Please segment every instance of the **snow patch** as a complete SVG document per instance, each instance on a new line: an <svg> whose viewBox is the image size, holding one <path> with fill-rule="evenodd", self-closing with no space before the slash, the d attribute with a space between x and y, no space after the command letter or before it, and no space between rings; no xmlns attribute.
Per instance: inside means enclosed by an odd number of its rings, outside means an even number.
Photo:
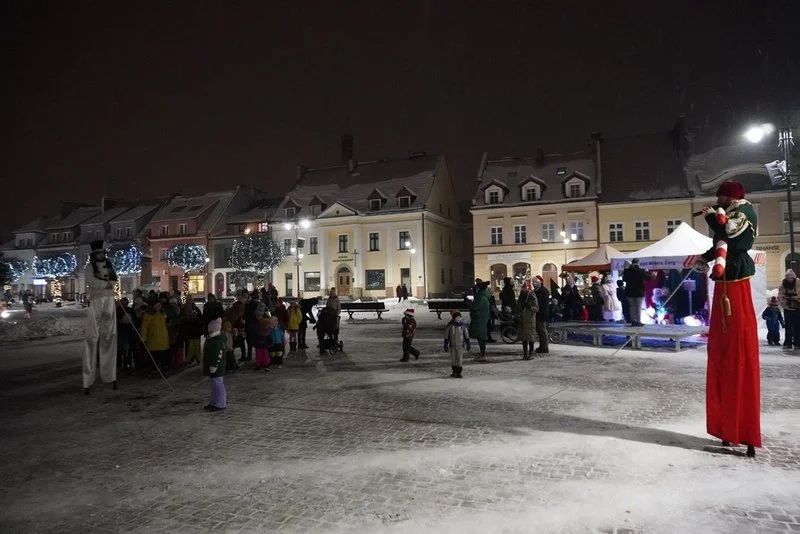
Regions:
<svg viewBox="0 0 800 534"><path fill-rule="evenodd" d="M24 341L43 339L59 336L64 336L74 334L74 327L67 322L64 318L58 315L51 315L46 317L36 317L28 320L8 321L4 321L0 322L0 343L16 343Z"/></svg>

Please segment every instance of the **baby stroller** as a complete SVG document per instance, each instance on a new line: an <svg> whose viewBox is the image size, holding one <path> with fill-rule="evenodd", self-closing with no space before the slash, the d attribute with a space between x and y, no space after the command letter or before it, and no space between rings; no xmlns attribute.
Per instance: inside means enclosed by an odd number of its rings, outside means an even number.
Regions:
<svg viewBox="0 0 800 534"><path fill-rule="evenodd" d="M499 326L501 338L505 344L513 344L517 342L518 336L518 329L519 317L513 313L513 311L509 306L504 306L499 318Z"/></svg>
<svg viewBox="0 0 800 534"><path fill-rule="evenodd" d="M317 318L317 323L314 328L316 328L319 345L320 355L324 355L326 352L331 355L343 350L343 342L338 340L339 328L339 317L332 308L324 307L319 312Z"/></svg>

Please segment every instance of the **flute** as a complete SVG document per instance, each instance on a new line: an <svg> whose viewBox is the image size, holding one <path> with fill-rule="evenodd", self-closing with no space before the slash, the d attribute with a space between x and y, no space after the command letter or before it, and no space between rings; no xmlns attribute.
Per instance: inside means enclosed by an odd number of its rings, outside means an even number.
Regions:
<svg viewBox="0 0 800 534"><path fill-rule="evenodd" d="M691 215L694 217L698 217L704 214L702 210L700 211L695 212ZM711 206L711 210L712 208L715 212L720 206L718 205L714 205L716 206Z"/></svg>

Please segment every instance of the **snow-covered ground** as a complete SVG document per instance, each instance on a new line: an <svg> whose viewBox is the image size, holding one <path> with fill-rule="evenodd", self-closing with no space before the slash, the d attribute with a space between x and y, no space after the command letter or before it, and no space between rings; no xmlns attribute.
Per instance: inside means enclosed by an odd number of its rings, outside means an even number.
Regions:
<svg viewBox="0 0 800 534"><path fill-rule="evenodd" d="M314 351L289 357L286 366L267 375L249 370L226 376L229 408L219 414L204 413L208 384L195 367L169 379L174 392L161 381L122 377L118 392L99 386L90 398L80 395L80 344L68 345L51 366L6 373L3 453L14 462L5 462L0 487L0 531L195 532L521 533L526 532L789 532L800 527L800 355L765 346L762 351L763 421L764 445L754 460L724 452L704 431L705 350L701 347L680 352L615 350L588 346L551 345L551 356L521 362L520 347L498 343L489 346L489 364L466 363L463 380L449 379L449 359L440 346L445 321L421 304L389 300L382 321L367 313L341 322L345 353L320 358ZM400 318L406 307L414 307L419 325L416 344L423 354L419 360L400 364ZM6 350L7 357L32 356L44 350L32 344Z"/></svg>

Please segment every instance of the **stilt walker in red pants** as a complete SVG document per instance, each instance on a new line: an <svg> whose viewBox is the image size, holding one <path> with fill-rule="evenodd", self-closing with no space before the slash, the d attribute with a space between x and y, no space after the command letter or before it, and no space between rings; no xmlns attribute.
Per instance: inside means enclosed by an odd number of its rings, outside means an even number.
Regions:
<svg viewBox="0 0 800 534"><path fill-rule="evenodd" d="M755 456L755 447L761 447L760 412L760 371L757 321L752 302L750 279L755 273L755 265L748 252L753 245L757 230L757 219L753 206L746 200L744 187L737 182L725 181L717 191L717 206L703 208L703 214L714 235L714 245L702 257L706 263L714 262L710 277L715 281L708 342L706 402L707 432L722 440L723 446L746 445L749 458Z"/></svg>

